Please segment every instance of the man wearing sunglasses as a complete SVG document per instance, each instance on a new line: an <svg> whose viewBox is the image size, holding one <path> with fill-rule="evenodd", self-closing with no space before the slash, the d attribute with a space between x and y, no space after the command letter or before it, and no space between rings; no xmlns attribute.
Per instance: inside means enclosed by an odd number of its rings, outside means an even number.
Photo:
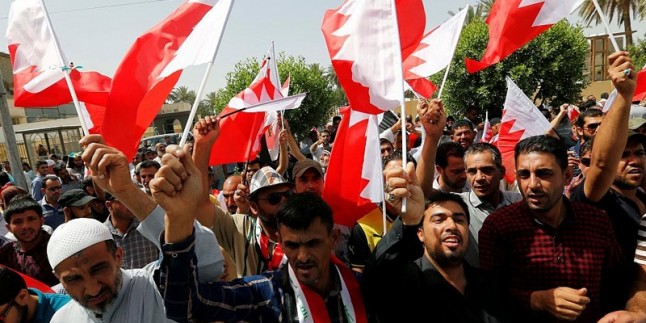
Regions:
<svg viewBox="0 0 646 323"><path fill-rule="evenodd" d="M56 311L69 302L70 299L69 295L48 293L44 293L35 288L28 288L24 278L16 272L0 265L0 322L15 323L44 323L49 322Z"/></svg>
<svg viewBox="0 0 646 323"><path fill-rule="evenodd" d="M63 210L59 202L63 187L60 178L54 175L47 175L42 180L42 186L41 191L43 195L42 199L39 202L43 209L43 213L45 220L45 224L49 226L53 229L55 229L61 224L65 222L65 218Z"/></svg>

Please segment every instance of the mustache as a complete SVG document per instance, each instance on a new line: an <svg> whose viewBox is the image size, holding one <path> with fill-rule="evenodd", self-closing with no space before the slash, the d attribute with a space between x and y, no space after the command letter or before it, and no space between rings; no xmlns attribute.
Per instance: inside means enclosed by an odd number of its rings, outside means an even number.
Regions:
<svg viewBox="0 0 646 323"><path fill-rule="evenodd" d="M87 303L95 299L100 298L107 293L111 293L110 288L106 287L103 287L96 296L83 296L83 303Z"/></svg>

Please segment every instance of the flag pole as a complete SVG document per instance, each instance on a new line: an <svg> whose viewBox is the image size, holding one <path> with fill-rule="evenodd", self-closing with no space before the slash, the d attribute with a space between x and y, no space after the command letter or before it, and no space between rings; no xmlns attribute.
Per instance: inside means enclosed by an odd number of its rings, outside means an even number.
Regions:
<svg viewBox="0 0 646 323"><path fill-rule="evenodd" d="M403 78L403 63L400 50L401 46L399 35L399 31L396 6L395 0L391 0L392 13L392 17L396 32L393 36L396 44L396 51L395 57L396 65L394 69L395 73L395 80L401 81L401 89L399 92L399 99L401 111L401 116L400 121L402 125L400 132L402 132L402 165L406 170L407 160L407 153L408 151L406 143L407 139L406 132L406 116L404 95L405 89L405 82ZM407 200L405 196L402 199L401 213L406 213L407 207Z"/></svg>
<svg viewBox="0 0 646 323"><path fill-rule="evenodd" d="M275 52L275 43L272 39L272 55L275 62L276 69L275 74L275 82L276 86L281 87L278 91L282 93L282 83L280 82L280 78L278 68L277 58ZM280 112L281 116L281 130L284 130L284 124L282 120L284 119L284 114L285 110L281 110Z"/></svg>
<svg viewBox="0 0 646 323"><path fill-rule="evenodd" d="M207 80L212 68L219 49L224 32L232 9L233 1L228 7L227 12L223 26L223 29L219 36L217 44L218 44L214 52L210 62L208 63L202 80L194 101L185 127L179 144L180 148L184 146L187 140L189 132L190 132L192 127L193 121L197 112L198 107L206 85Z"/></svg>
<svg viewBox="0 0 646 323"><path fill-rule="evenodd" d="M56 35L53 28L44 0L40 0L41 5L45 14L45 21L49 30L50 35L54 44L55 50L68 87L76 111L79 118L84 135L89 135L88 127L84 118L84 114L82 113L79 101L69 74L71 69L66 60L62 52Z"/></svg>
<svg viewBox="0 0 646 323"><path fill-rule="evenodd" d="M608 20L606 16L602 10L598 2L598 0L592 0L597 12L601 19L607 34L616 53L620 50L620 49L614 37L609 24Z"/></svg>
<svg viewBox="0 0 646 323"><path fill-rule="evenodd" d="M448 77L451 65L452 62L455 56L455 49L454 51L451 60L446 68L446 69L439 92L438 93L438 99L442 99L441 98L446 81ZM464 20L467 16L465 15L462 22L462 27L460 30L460 35L464 28ZM465 8L466 10L469 6L469 5L468 3Z"/></svg>

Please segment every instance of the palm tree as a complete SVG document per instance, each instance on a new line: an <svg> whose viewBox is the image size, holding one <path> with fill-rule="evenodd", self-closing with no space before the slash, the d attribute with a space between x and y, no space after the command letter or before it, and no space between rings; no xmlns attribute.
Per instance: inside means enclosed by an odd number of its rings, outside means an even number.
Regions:
<svg viewBox="0 0 646 323"><path fill-rule="evenodd" d="M475 20L485 20L488 16L495 0L480 0L476 6L470 6L465 19L465 24L469 24L471 22ZM456 13L452 11L447 12L453 17ZM458 11L462 10L461 7Z"/></svg>
<svg viewBox="0 0 646 323"><path fill-rule="evenodd" d="M167 100L171 102L171 103L186 102L192 105L196 98L196 94L194 90L189 90L187 86L180 86L178 87L173 89L169 96Z"/></svg>
<svg viewBox="0 0 646 323"><path fill-rule="evenodd" d="M646 0L598 0L600 6L611 23L615 19L617 19L618 25L623 25L626 38L626 45L633 45L633 32L631 19L637 19L642 20L646 15ZM586 0L581 6L579 12L580 15L588 26L592 23L599 24L601 19L595 8L594 4L592 0Z"/></svg>

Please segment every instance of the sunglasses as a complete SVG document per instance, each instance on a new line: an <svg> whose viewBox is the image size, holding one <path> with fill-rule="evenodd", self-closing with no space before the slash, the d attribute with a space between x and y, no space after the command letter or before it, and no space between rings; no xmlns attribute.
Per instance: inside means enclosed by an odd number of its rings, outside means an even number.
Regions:
<svg viewBox="0 0 646 323"><path fill-rule="evenodd" d="M584 157L585 158L580 158L580 160L581 164L587 167L591 166L590 165L590 158Z"/></svg>
<svg viewBox="0 0 646 323"><path fill-rule="evenodd" d="M292 190L285 190L287 191L279 192L275 192L268 194L266 198L258 198L258 200L267 200L268 203L273 206L278 204L281 202L283 197L288 198L292 196L293 194Z"/></svg>
<svg viewBox="0 0 646 323"><path fill-rule="evenodd" d="M58 190L62 190L62 186L57 186L53 187L47 188L48 191L53 192Z"/></svg>
<svg viewBox="0 0 646 323"><path fill-rule="evenodd" d="M585 128L589 131L591 132L595 130L599 127L601 123L592 123L585 126Z"/></svg>
<svg viewBox="0 0 646 323"><path fill-rule="evenodd" d="M5 322L6 318L11 310L14 306L15 304L14 300L12 300L2 314L0 314L0 322Z"/></svg>

